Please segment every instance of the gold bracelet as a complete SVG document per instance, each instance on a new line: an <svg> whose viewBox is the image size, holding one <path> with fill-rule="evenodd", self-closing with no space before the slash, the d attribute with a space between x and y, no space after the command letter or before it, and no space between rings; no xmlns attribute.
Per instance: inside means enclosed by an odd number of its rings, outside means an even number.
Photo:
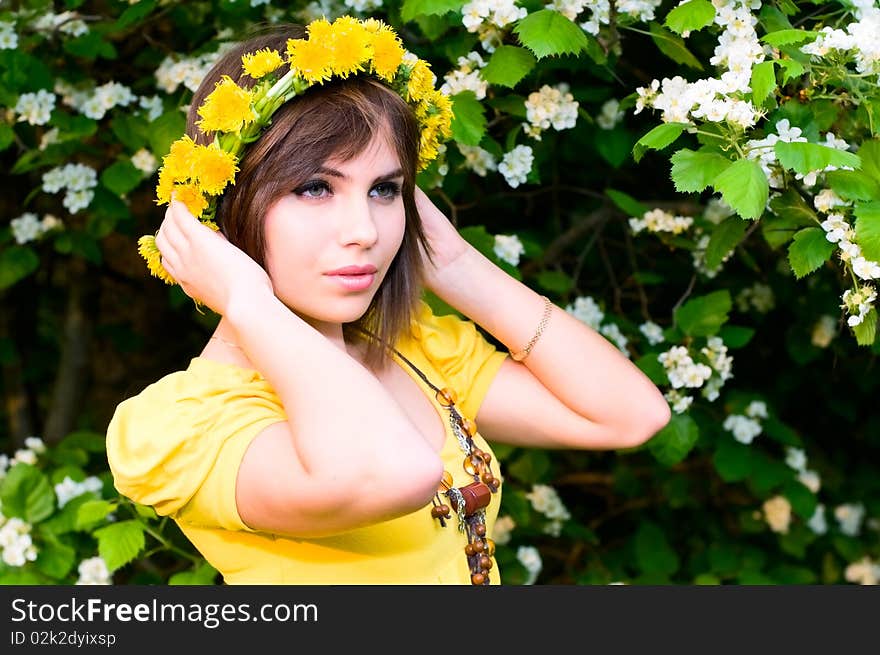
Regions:
<svg viewBox="0 0 880 655"><path fill-rule="evenodd" d="M545 302L544 311L542 318L535 333L525 348L521 351L517 353L511 353L511 358L515 361L523 361L530 353L533 347L538 340L548 323L552 310L553 304L548 297L542 296Z"/></svg>

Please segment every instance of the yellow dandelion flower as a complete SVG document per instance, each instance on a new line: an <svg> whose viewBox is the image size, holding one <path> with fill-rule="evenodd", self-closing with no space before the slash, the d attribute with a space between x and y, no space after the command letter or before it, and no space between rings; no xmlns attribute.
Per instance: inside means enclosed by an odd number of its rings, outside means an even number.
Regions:
<svg viewBox="0 0 880 655"><path fill-rule="evenodd" d="M216 222L209 220L206 221L203 221L203 224L208 227L215 232L220 230L219 226Z"/></svg>
<svg viewBox="0 0 880 655"><path fill-rule="evenodd" d="M345 78L362 70L364 65L370 59L370 35L358 20L348 16L344 16L337 19L333 24L332 46L333 52L332 69L334 74Z"/></svg>
<svg viewBox="0 0 880 655"><path fill-rule="evenodd" d="M157 204L167 204L170 202L171 194L174 189L174 178L165 167L159 173L159 180L156 188Z"/></svg>
<svg viewBox="0 0 880 655"><path fill-rule="evenodd" d="M373 71L380 77L390 82L402 61L405 52L400 40L391 28L384 26L375 33L372 40L373 50Z"/></svg>
<svg viewBox="0 0 880 655"><path fill-rule="evenodd" d="M283 64L283 59L277 50L266 48L242 56L242 65L245 72L254 79L258 79L274 71Z"/></svg>
<svg viewBox="0 0 880 655"><path fill-rule="evenodd" d="M167 284L172 285L176 283L172 276L165 270L161 263L161 253L156 246L155 237L151 235L144 235L138 241L138 251L141 256L146 262L151 275L162 280Z"/></svg>
<svg viewBox="0 0 880 655"><path fill-rule="evenodd" d="M332 24L325 19L327 18L320 18L322 19L317 19L308 24L306 28L307 30L309 40L313 40L327 43L332 39L333 29Z"/></svg>
<svg viewBox="0 0 880 655"><path fill-rule="evenodd" d="M185 135L173 143L170 148L169 153L163 157L163 171L172 178L173 181L187 181L193 174L192 167L193 167L196 144L189 136Z"/></svg>
<svg viewBox="0 0 880 655"><path fill-rule="evenodd" d="M219 195L229 183L234 183L235 174L238 170L236 157L213 143L207 146L201 146L197 148L195 168L197 172L199 186L203 192L212 195Z"/></svg>
<svg viewBox="0 0 880 655"><path fill-rule="evenodd" d="M287 51L291 68L297 71L299 75L309 83L320 83L330 78L332 71L331 66L333 54L329 47L329 41L313 40L289 39Z"/></svg>
<svg viewBox="0 0 880 655"><path fill-rule="evenodd" d="M369 18L362 22L363 27L371 34L375 34L379 33L382 29L388 27L383 21L373 18Z"/></svg>
<svg viewBox="0 0 880 655"><path fill-rule="evenodd" d="M223 76L197 111L201 119L197 124L205 132L237 132L244 126L250 123L258 117L252 106L252 95L250 91L240 87L228 76Z"/></svg>
<svg viewBox="0 0 880 655"><path fill-rule="evenodd" d="M419 59L413 65L407 86L407 101L421 101L429 92L433 91L435 78L428 64L423 60Z"/></svg>
<svg viewBox="0 0 880 655"><path fill-rule="evenodd" d="M174 192L175 200L182 202L193 215L194 217L199 218L208 205L208 201L196 184L183 184L175 187Z"/></svg>
<svg viewBox="0 0 880 655"><path fill-rule="evenodd" d="M453 117L452 102L450 97L438 90L434 90L429 94L428 99L433 105L436 111L438 130L443 137L448 138L451 136L451 122Z"/></svg>

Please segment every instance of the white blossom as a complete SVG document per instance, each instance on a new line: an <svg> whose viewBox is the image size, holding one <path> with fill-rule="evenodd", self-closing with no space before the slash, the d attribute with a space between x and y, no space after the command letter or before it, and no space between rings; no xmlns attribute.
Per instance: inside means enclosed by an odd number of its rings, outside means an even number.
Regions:
<svg viewBox="0 0 880 655"><path fill-rule="evenodd" d="M18 122L27 122L32 125L44 125L50 120L52 110L55 108L56 98L55 94L44 89L41 89L33 93L25 93L21 94L14 108L14 112L19 115Z"/></svg>
<svg viewBox="0 0 880 655"><path fill-rule="evenodd" d="M821 480L819 474L813 470L802 470L798 476L798 480L814 493L818 493L821 487Z"/></svg>
<svg viewBox="0 0 880 655"><path fill-rule="evenodd" d="M851 563L846 567L844 575L847 581L864 585L877 585L880 578L880 564L876 563L868 556L864 556L861 560Z"/></svg>
<svg viewBox="0 0 880 655"><path fill-rule="evenodd" d="M544 84L538 91L530 93L525 103L528 123L525 127L525 133L540 141L542 131L552 128L558 131L575 127L579 103L574 100L567 84L561 83L553 87Z"/></svg>
<svg viewBox="0 0 880 655"><path fill-rule="evenodd" d="M865 509L863 503L846 503L836 507L834 511L835 518L837 519L840 531L849 536L858 536L861 529L861 524L865 513Z"/></svg>
<svg viewBox="0 0 880 655"><path fill-rule="evenodd" d="M762 506L765 518L771 529L775 532L784 534L788 532L791 520L791 505L786 497L778 495L765 501Z"/></svg>
<svg viewBox="0 0 880 655"><path fill-rule="evenodd" d="M813 514L807 523L808 528L813 532L820 535L827 533L827 523L825 515L825 506L819 502L816 507Z"/></svg>
<svg viewBox="0 0 880 655"><path fill-rule="evenodd" d="M621 110L619 101L615 99L610 99L602 105L599 115L596 118L596 122L601 129L610 130L617 126L624 119L625 112Z"/></svg>
<svg viewBox="0 0 880 655"><path fill-rule="evenodd" d="M112 584L112 579L111 574L103 558L99 556L97 556L83 560L78 567L79 578L75 584L78 585L108 585Z"/></svg>
<svg viewBox="0 0 880 655"><path fill-rule="evenodd" d="M812 329L811 336L811 343L815 346L821 348L827 348L834 337L836 333L837 319L830 315L824 314L817 320Z"/></svg>
<svg viewBox="0 0 880 655"><path fill-rule="evenodd" d="M157 169L158 163L157 158L147 148L141 148L130 158L133 166L144 173L151 174Z"/></svg>
<svg viewBox="0 0 880 655"><path fill-rule="evenodd" d="M517 560L526 568L527 574L527 578L523 585L531 585L535 583L543 565L539 551L534 546L520 546L517 551Z"/></svg>
<svg viewBox="0 0 880 655"><path fill-rule="evenodd" d="M512 531L516 528L516 524L513 518L507 515L497 517L493 529L492 538L497 545L504 545L509 543Z"/></svg>
<svg viewBox="0 0 880 655"><path fill-rule="evenodd" d="M67 475L62 481L54 486L55 493L57 497L59 510L71 500L85 493L92 492L100 492L103 486L99 478L92 476L87 477L83 482L76 482Z"/></svg>
<svg viewBox="0 0 880 655"><path fill-rule="evenodd" d="M11 220L10 225L13 236L18 244L24 244L37 239L42 233L42 225L36 213L27 212L16 218Z"/></svg>
<svg viewBox="0 0 880 655"><path fill-rule="evenodd" d="M663 328L659 325L651 321L647 321L639 326L639 330L647 339L650 345L656 345L662 343L665 339L663 333Z"/></svg>
<svg viewBox="0 0 880 655"><path fill-rule="evenodd" d="M534 157L531 146L519 145L512 150L504 155L501 163L499 164L498 169L502 174L509 185L513 188L525 183L533 165Z"/></svg>
<svg viewBox="0 0 880 655"><path fill-rule="evenodd" d="M0 21L0 50L5 49L16 49L18 46L18 36L15 30L15 24L10 22Z"/></svg>
<svg viewBox="0 0 880 655"><path fill-rule="evenodd" d="M493 251L498 258L514 266L518 266L520 257L525 252L524 247L517 235L496 235L494 239Z"/></svg>
<svg viewBox="0 0 880 655"><path fill-rule="evenodd" d="M593 298L589 296L576 297L574 303L566 306L565 311L597 331L605 315Z"/></svg>
<svg viewBox="0 0 880 655"><path fill-rule="evenodd" d="M744 444L749 444L761 433L762 428L759 422L742 415L731 414L727 416L723 424L723 428L731 432L736 440Z"/></svg>
<svg viewBox="0 0 880 655"><path fill-rule="evenodd" d="M807 462L806 454L803 449L792 447L786 447L786 456L785 463L796 471L800 472L804 472Z"/></svg>

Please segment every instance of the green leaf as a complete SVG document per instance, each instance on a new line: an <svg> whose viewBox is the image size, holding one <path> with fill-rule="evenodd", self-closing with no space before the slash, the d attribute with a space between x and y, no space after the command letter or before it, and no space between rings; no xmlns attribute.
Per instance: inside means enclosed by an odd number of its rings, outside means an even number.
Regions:
<svg viewBox="0 0 880 655"><path fill-rule="evenodd" d="M861 346L872 346L876 338L878 314L875 308L872 308L865 316L861 323L853 328L854 333L856 337L857 344Z"/></svg>
<svg viewBox="0 0 880 655"><path fill-rule="evenodd" d="M126 27L141 21L149 15L155 8L157 4L155 0L142 0L130 6L125 9L111 28L113 32L121 31Z"/></svg>
<svg viewBox="0 0 880 655"><path fill-rule="evenodd" d="M100 179L101 183L111 191L120 196L123 196L139 185L144 178L143 173L138 169L128 160L121 160L112 164L101 172Z"/></svg>
<svg viewBox="0 0 880 655"><path fill-rule="evenodd" d="M672 165L671 172L671 177L677 191L682 192L701 192L714 181L733 162L716 152L706 151L694 151L687 149L682 149L675 152L671 158Z"/></svg>
<svg viewBox="0 0 880 655"><path fill-rule="evenodd" d="M106 517L116 509L117 505L115 502L104 500L89 500L81 505L77 514L76 523L76 529L81 530L86 530L92 528L98 523L102 522Z"/></svg>
<svg viewBox="0 0 880 655"><path fill-rule="evenodd" d="M652 522L643 520L640 524L634 539L634 545L636 564L643 573L665 574L670 575L676 572L679 567L679 558L675 551L670 545L661 528Z"/></svg>
<svg viewBox="0 0 880 655"><path fill-rule="evenodd" d="M719 335L726 346L731 349L737 349L743 347L749 343L755 333L755 329L747 327L730 325L724 325L719 332Z"/></svg>
<svg viewBox="0 0 880 655"><path fill-rule="evenodd" d="M65 51L75 56L90 60L93 60L99 57L110 60L116 59L117 55L117 51L111 43L104 40L101 34L95 31L89 31L89 32L73 39L63 41L63 47Z"/></svg>
<svg viewBox="0 0 880 655"><path fill-rule="evenodd" d="M801 448L803 447L803 443L796 431L783 422L772 416L762 420L763 432L775 440L785 445Z"/></svg>
<svg viewBox="0 0 880 655"><path fill-rule="evenodd" d="M769 195L769 183L761 167L756 161L745 159L740 159L728 167L716 177L713 187L722 194L723 200L743 218L751 219L760 217L764 211Z"/></svg>
<svg viewBox="0 0 880 655"><path fill-rule="evenodd" d="M730 438L725 438L720 440L718 447L713 456L712 460L715 468L722 480L729 483L744 480L750 475L752 468L752 455L750 447L740 443Z"/></svg>
<svg viewBox="0 0 880 655"><path fill-rule="evenodd" d="M648 448L657 461L668 467L678 463L684 459L694 447L699 437L699 429L695 421L688 414L674 414L668 424L651 438L647 444Z"/></svg>
<svg viewBox="0 0 880 655"><path fill-rule="evenodd" d="M795 29L784 29L768 33L759 39L770 46L777 47L787 45L803 43L807 41L813 41L818 36L818 32Z"/></svg>
<svg viewBox="0 0 880 655"><path fill-rule="evenodd" d="M15 134L12 127L5 123L0 123L0 152L6 149L14 142Z"/></svg>
<svg viewBox="0 0 880 655"><path fill-rule="evenodd" d="M106 440L105 436L99 433L86 430L78 430L68 434L59 444L59 448L80 448L89 452L104 453L106 449Z"/></svg>
<svg viewBox="0 0 880 655"><path fill-rule="evenodd" d="M712 24L715 14L715 8L706 0L689 0L670 11L665 20L664 25L678 34L698 30Z"/></svg>
<svg viewBox="0 0 880 655"><path fill-rule="evenodd" d="M665 367L659 361L656 353L649 353L634 361L635 365L657 386L661 386L669 383Z"/></svg>
<svg viewBox="0 0 880 655"><path fill-rule="evenodd" d="M776 81L774 69L774 61L770 60L758 64L753 67L751 75L750 85L752 89L752 101L756 106L760 106L776 87Z"/></svg>
<svg viewBox="0 0 880 655"><path fill-rule="evenodd" d="M665 29L656 21L652 21L649 26L652 39L659 49L664 54L676 63L688 66L697 70L703 70L702 64L687 48L684 42L680 37Z"/></svg>
<svg viewBox="0 0 880 655"><path fill-rule="evenodd" d="M520 47L503 45L497 48L487 64L480 73L484 80L492 84L512 88L527 75L532 71L537 61L530 51Z"/></svg>
<svg viewBox="0 0 880 655"><path fill-rule="evenodd" d="M656 126L638 140L633 148L633 155L636 162L640 161L645 151L649 149L661 150L675 141L689 125L686 123L678 123L670 122Z"/></svg>
<svg viewBox="0 0 880 655"><path fill-rule="evenodd" d="M404 21L408 22L420 15L442 15L452 11L458 11L463 7L467 0L405 0L401 9L401 17Z"/></svg>
<svg viewBox="0 0 880 655"><path fill-rule="evenodd" d="M610 188L606 188L605 193L620 210L632 217L641 217L650 209L634 198L625 193Z"/></svg>
<svg viewBox="0 0 880 655"><path fill-rule="evenodd" d="M546 57L566 54L577 55L588 48L588 41L584 31L576 24L561 13L548 9L541 9L528 15L517 22L513 30L519 38L520 43L533 52L538 59Z"/></svg>
<svg viewBox="0 0 880 655"><path fill-rule="evenodd" d="M525 106L525 98L522 96L512 94L488 99L485 103L494 108L513 117L527 119L527 110Z"/></svg>
<svg viewBox="0 0 880 655"><path fill-rule="evenodd" d="M761 224L762 234L771 248L775 249L791 240L799 228L816 226L817 222L816 213L796 190L789 188L779 195L770 200L770 209L777 216L767 216L762 219Z"/></svg>
<svg viewBox="0 0 880 655"><path fill-rule="evenodd" d="M880 199L880 184L869 175L861 171L839 170L834 170L826 173L826 179L825 186L831 188L837 195L846 200L873 200Z"/></svg>
<svg viewBox="0 0 880 655"><path fill-rule="evenodd" d="M875 138L873 139L864 141L860 146L857 153L862 162L862 166L861 170L868 175L875 181L880 182L880 139Z"/></svg>
<svg viewBox="0 0 880 655"><path fill-rule="evenodd" d="M138 520L126 520L103 527L95 531L93 535L98 541L98 553L104 560L108 569L112 572L136 558L145 544L143 525Z"/></svg>
<svg viewBox="0 0 880 655"><path fill-rule="evenodd" d="M782 83L786 85L790 80L798 78L805 73L805 67L801 62L791 59L781 59L776 61L782 69L783 75Z"/></svg>
<svg viewBox="0 0 880 655"><path fill-rule="evenodd" d="M544 289L560 295L565 295L573 288L574 283L570 276L562 271L554 270L546 270L540 272L537 277L537 283Z"/></svg>
<svg viewBox="0 0 880 655"><path fill-rule="evenodd" d="M726 255L736 247L743 239L749 225L746 221L736 216L732 216L726 219L713 230L708 244L706 248L705 259L706 267L711 270L718 267Z"/></svg>
<svg viewBox="0 0 880 655"><path fill-rule="evenodd" d="M731 297L729 291L725 289L702 296L693 298L685 303L674 312L674 322L687 336L714 336L728 319L728 314L732 307Z"/></svg>
<svg viewBox="0 0 880 655"><path fill-rule="evenodd" d="M73 567L76 560L76 552L74 548L61 542L56 539L50 539L39 548L37 558L34 564L39 571L56 580L61 580L68 574Z"/></svg>
<svg viewBox="0 0 880 655"><path fill-rule="evenodd" d="M127 148L132 151L136 151L145 146L148 142L150 129L148 123L143 117L126 114L120 114L113 117L111 124L111 130L118 140Z"/></svg>
<svg viewBox="0 0 880 655"><path fill-rule="evenodd" d="M496 257L494 253L494 236L489 233L483 225L477 226L470 226L463 228L459 231L460 235L471 245L490 260L494 260Z"/></svg>
<svg viewBox="0 0 880 655"><path fill-rule="evenodd" d="M860 158L852 153L822 145L804 142L785 142L779 141L774 146L774 150L781 165L800 174L805 175L813 171L822 170L828 166L860 168L861 164Z"/></svg>
<svg viewBox="0 0 880 655"><path fill-rule="evenodd" d="M613 168L618 168L624 164L628 159L632 150L634 137L629 131L621 127L615 127L614 129L608 130L601 129L596 131L593 138L593 145L604 160L610 164Z"/></svg>
<svg viewBox="0 0 880 655"><path fill-rule="evenodd" d="M790 501L793 511L804 520L807 521L812 517L818 503L817 497L803 484L797 480L792 480L783 487L783 495Z"/></svg>
<svg viewBox="0 0 880 655"><path fill-rule="evenodd" d="M453 96L453 117L451 126L453 139L464 145L478 146L486 130L487 122L482 104L477 99L473 91L464 91Z"/></svg>
<svg viewBox="0 0 880 655"><path fill-rule="evenodd" d="M0 500L3 514L8 517L15 516L23 519L29 523L35 524L50 516L54 512L56 501L55 494L45 474L33 466L22 463L18 463L9 469L0 486Z"/></svg>
<svg viewBox="0 0 880 655"><path fill-rule="evenodd" d="M0 252L0 290L10 287L35 271L39 268L40 260L31 248L17 245L13 245Z"/></svg>
<svg viewBox="0 0 880 655"><path fill-rule="evenodd" d="M813 227L802 229L794 235L793 241L788 250L788 261L795 275L799 279L814 271L830 258L834 251L835 245L827 240L823 229Z"/></svg>
<svg viewBox="0 0 880 655"><path fill-rule="evenodd" d="M510 464L507 468L508 473L517 480L526 484L533 484L546 479L545 477L551 469L551 464L549 456L545 451L539 450L526 450Z"/></svg>
<svg viewBox="0 0 880 655"><path fill-rule="evenodd" d="M168 581L168 585L214 585L217 576L219 572L206 561L188 571L179 572L171 576Z"/></svg>
<svg viewBox="0 0 880 655"><path fill-rule="evenodd" d="M865 258L872 261L880 261L880 202L870 202L868 203L857 203L854 208L854 215L856 216L855 229L857 241Z"/></svg>
<svg viewBox="0 0 880 655"><path fill-rule="evenodd" d="M186 119L183 113L179 109L175 108L163 114L150 124L149 139L150 149L159 160L169 152L171 144L184 134L186 126Z"/></svg>

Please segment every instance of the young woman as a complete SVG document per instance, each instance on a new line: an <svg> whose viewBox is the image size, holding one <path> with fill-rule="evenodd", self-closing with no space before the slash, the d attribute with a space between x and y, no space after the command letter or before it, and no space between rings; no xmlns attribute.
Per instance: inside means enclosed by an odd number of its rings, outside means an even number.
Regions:
<svg viewBox="0 0 880 655"><path fill-rule="evenodd" d="M239 158L234 183L224 190L215 209L219 232L195 218L192 205L172 199L155 241L163 273L221 316L216 332L185 370L171 373L119 405L107 430L107 453L118 491L171 517L228 584L499 584L491 534L501 497L501 471L488 443L498 442L538 448L613 449L642 444L669 421L669 407L656 387L605 338L502 271L467 243L414 182L418 166L432 156L426 125L436 132L439 113L411 105L419 64L405 56L395 77L379 64L380 42L376 39L372 62L353 75L305 71L323 79L285 101ZM198 125L205 98L227 76L243 89L255 83L243 68L242 54L258 52L296 52L303 42L340 37L326 22L307 30L292 25L241 44L219 61L193 97L187 133L200 145L213 141ZM420 296L426 287L468 318L435 315ZM496 350L476 329L477 323L513 353ZM372 35L390 31L376 21L358 23ZM339 52L365 33L347 31ZM349 18L346 29L361 29Z"/></svg>

